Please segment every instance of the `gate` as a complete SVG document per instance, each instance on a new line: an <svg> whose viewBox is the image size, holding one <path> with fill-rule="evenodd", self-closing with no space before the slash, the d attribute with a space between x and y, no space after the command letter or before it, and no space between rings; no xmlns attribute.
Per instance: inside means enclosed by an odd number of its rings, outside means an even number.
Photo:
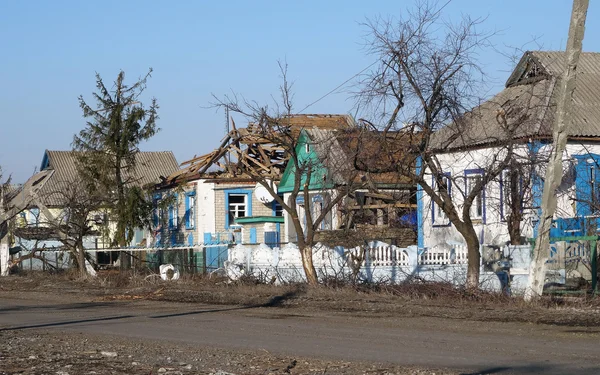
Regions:
<svg viewBox="0 0 600 375"><path fill-rule="evenodd" d="M597 262L598 254L597 252L598 236L572 236L568 237L550 237L550 250L547 262L547 270L546 277L553 281L562 284L579 280L591 281L592 292L597 292L597 272L598 266Z"/></svg>

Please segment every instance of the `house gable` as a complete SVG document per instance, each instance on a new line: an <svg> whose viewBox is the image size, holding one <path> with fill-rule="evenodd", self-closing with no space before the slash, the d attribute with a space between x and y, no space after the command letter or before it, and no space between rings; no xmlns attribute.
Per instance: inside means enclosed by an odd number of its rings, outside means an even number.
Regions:
<svg viewBox="0 0 600 375"><path fill-rule="evenodd" d="M318 156L314 143L310 138L306 131L303 130L300 134L296 148L296 152L298 156L298 163L301 164L311 165L311 176L308 188L311 190L319 190L333 187L332 184L324 182L324 177L329 175L326 167L324 167ZM278 189L278 193L288 193L294 190L294 181L296 172L296 168L293 162L288 162L285 170L282 176ZM301 180L301 187L306 183L306 174L303 173Z"/></svg>

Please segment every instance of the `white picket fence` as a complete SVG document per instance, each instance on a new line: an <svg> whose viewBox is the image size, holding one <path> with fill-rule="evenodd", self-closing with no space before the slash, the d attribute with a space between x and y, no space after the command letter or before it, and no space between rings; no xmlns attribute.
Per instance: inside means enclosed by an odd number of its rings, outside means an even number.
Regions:
<svg viewBox="0 0 600 375"><path fill-rule="evenodd" d="M437 247L426 249L419 257L419 264L424 265L437 265L460 264L468 264L468 252L466 246L457 246L453 248Z"/></svg>
<svg viewBox="0 0 600 375"><path fill-rule="evenodd" d="M384 246L377 246L366 249L364 262L374 267L381 266L409 266L409 256L406 250L392 246L386 245ZM352 255L356 258L361 256L363 250L359 248L347 249L346 256Z"/></svg>

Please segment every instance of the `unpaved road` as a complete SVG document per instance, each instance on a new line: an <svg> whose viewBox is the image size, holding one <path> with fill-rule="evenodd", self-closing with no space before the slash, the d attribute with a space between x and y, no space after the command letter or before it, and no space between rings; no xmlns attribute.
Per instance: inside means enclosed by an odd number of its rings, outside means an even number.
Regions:
<svg viewBox="0 0 600 375"><path fill-rule="evenodd" d="M106 339L132 339L148 342L168 342L174 345L220 348L228 350L262 350L283 355L347 361L361 361L427 368L447 368L466 373L502 374L523 373L568 374L600 374L600 357L598 350L600 331L599 327L568 327L514 323L479 322L423 317L404 318L397 316L373 316L270 307L255 308L147 301L105 301L61 302L59 296L53 303L49 297L42 301L34 300L27 296L13 298L0 296L0 334L10 334L43 331L100 336Z"/></svg>

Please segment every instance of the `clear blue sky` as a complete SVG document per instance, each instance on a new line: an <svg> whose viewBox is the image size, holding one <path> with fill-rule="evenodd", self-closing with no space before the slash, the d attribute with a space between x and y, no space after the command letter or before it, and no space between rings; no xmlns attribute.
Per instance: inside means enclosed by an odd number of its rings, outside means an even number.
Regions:
<svg viewBox="0 0 600 375"><path fill-rule="evenodd" d="M79 94L90 100L94 87L94 73L98 72L110 83L122 68L131 80L145 73L150 66L155 70L146 92L159 100L161 132L150 141L141 145L142 150L172 150L179 162L210 151L218 146L224 134L224 114L208 108L212 93L219 95L234 91L264 103L277 93L280 76L276 60L285 58L289 65L289 78L295 82L295 107L300 110L373 62L374 58L366 55L364 44L365 28L359 24L367 18L399 15L412 1L191 1L20 1L2 0L0 7L0 162L5 174L12 174L15 182L24 182L40 164L45 149L68 150L73 137L85 124L77 100ZM570 0L455 0L443 10L445 19L456 20L463 14L486 18L484 29L499 31L494 40L499 51L509 46L537 49L535 44L524 45L536 37L544 49L563 49L566 41L571 5ZM492 80L490 84L494 92L501 89L511 67L507 58L490 51L480 57ZM326 98L309 108L305 113L351 113L354 105L347 88ZM583 50L600 52L600 3L592 0L589 11ZM237 124L245 122L237 117Z"/></svg>

